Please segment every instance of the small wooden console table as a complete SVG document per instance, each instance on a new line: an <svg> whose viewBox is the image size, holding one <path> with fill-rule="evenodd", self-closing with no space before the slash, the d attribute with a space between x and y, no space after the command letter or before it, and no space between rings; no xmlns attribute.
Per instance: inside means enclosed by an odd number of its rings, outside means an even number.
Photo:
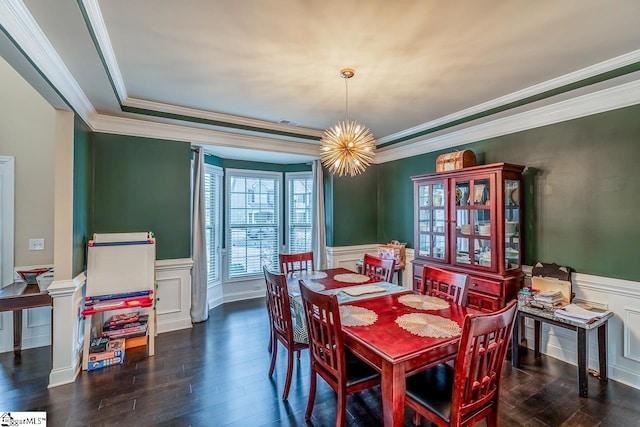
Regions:
<svg viewBox="0 0 640 427"><path fill-rule="evenodd" d="M599 377L600 381L607 381L607 327L608 319L614 315L610 313L590 323L585 323L556 317L552 311L539 309L525 305L518 307L518 314L513 332L512 345L512 363L513 367L519 368L519 361L518 352L521 339L520 325L524 323L524 318L528 317L534 319L534 357L540 357L541 326L542 322L576 331L577 335L578 388L579 396L588 398L588 363L587 359L588 347L587 337L589 331L597 328L598 339Z"/></svg>
<svg viewBox="0 0 640 427"><path fill-rule="evenodd" d="M53 307L53 302L48 292L41 290L38 285L28 285L22 282L14 282L12 284L0 289L0 312L9 311L13 311L14 349L14 356L20 356L21 352L22 336L22 310L25 309L39 307ZM51 324L53 332L53 316L51 316Z"/></svg>

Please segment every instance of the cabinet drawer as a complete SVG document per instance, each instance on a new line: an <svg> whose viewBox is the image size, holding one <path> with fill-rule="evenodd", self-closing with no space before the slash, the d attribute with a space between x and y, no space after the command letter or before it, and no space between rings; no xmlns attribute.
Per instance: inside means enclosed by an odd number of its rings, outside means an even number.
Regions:
<svg viewBox="0 0 640 427"><path fill-rule="evenodd" d="M483 292L489 294L497 296L502 296L502 286L501 282L496 282L482 279L478 279L472 276L469 279L469 291Z"/></svg>
<svg viewBox="0 0 640 427"><path fill-rule="evenodd" d="M468 301L467 306L472 308L487 312L493 312L499 310L502 306L502 300L497 297L485 294L477 293L469 290L468 295Z"/></svg>

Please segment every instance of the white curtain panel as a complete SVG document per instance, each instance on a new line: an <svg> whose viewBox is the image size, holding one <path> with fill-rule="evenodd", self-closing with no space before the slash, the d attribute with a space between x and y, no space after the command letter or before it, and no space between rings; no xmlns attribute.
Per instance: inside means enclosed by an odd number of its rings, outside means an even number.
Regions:
<svg viewBox="0 0 640 427"><path fill-rule="evenodd" d="M194 147L194 161L192 187L192 253L193 263L191 297L191 308L190 313L192 322L196 323L206 321L208 317L207 288L207 270L205 216L204 168L204 152L201 147Z"/></svg>
<svg viewBox="0 0 640 427"><path fill-rule="evenodd" d="M311 247L314 254L315 264L316 269L327 269L326 250L325 208L324 203L323 178L323 172L322 165L320 160L316 160L312 162L313 188L312 196L313 200L312 221L312 232Z"/></svg>

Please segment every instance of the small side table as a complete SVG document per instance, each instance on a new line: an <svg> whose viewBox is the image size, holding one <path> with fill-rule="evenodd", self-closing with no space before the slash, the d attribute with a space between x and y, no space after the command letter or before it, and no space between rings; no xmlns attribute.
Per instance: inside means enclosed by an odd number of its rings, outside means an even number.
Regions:
<svg viewBox="0 0 640 427"><path fill-rule="evenodd" d="M9 311L13 311L14 347L14 355L19 357L21 353L22 335L22 310L24 309L47 306L52 307L53 303L49 293L41 290L38 285L28 285L22 282L14 282L12 284L0 289L0 312ZM53 316L51 316L51 325L53 333Z"/></svg>
<svg viewBox="0 0 640 427"><path fill-rule="evenodd" d="M588 397L588 368L587 358L588 342L588 330L597 329L598 339L599 377L600 381L607 381L607 320L613 316L611 312L600 318L590 323L585 323L556 317L552 311L544 310L525 305L518 307L518 313L513 332L512 343L512 367L519 368L518 350L521 339L520 325L526 317L532 318L534 322L534 357L540 357L541 323L545 323L577 331L578 394L582 397Z"/></svg>
<svg viewBox="0 0 640 427"><path fill-rule="evenodd" d="M402 262L398 264L394 264L394 273L396 274L398 287L399 286L403 286L403 274L406 264ZM357 270L358 274L362 272L362 268L363 260L358 260L356 263Z"/></svg>

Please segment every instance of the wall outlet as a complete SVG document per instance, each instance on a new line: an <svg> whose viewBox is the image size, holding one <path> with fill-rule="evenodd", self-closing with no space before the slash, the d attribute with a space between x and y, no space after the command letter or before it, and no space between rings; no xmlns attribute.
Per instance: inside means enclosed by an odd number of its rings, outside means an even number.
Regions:
<svg viewBox="0 0 640 427"><path fill-rule="evenodd" d="M39 238L35 239L29 239L29 249L30 251L43 250L45 249L45 239L43 238Z"/></svg>

